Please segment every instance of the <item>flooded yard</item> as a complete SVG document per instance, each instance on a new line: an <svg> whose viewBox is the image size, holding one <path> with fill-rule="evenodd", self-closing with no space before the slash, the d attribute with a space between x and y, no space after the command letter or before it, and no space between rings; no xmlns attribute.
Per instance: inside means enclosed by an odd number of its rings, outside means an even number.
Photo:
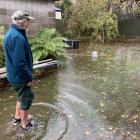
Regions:
<svg viewBox="0 0 140 140"><path fill-rule="evenodd" d="M115 43L117 44L103 45L95 45L91 44L81 45L79 50L69 50L69 57L66 66L60 69L55 70L36 80L36 84L33 88L36 97L30 112L32 120L37 124L36 128L25 134L18 129L19 127L15 128L11 128L8 124L12 117L15 105L15 97L11 88L0 90L0 138L5 140L18 139L33 140L37 139L50 140L122 140L140 140L140 68L140 44L131 44ZM92 56L92 51L98 51L98 57L93 59Z"/></svg>

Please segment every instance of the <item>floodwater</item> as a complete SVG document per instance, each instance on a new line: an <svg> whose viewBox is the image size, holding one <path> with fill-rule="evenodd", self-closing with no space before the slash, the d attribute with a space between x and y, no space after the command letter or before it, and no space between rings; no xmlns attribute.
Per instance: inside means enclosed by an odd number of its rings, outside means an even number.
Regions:
<svg viewBox="0 0 140 140"><path fill-rule="evenodd" d="M30 120L35 124L33 128L27 132L22 132L19 128L19 126L13 127L9 123L14 111L15 103L15 97L11 88L3 90L1 90L0 99L0 140L24 139L25 140L76 140L140 140L140 64L140 45L132 43L127 44L117 43L118 44L103 45L95 45L91 44L81 45L79 50L69 50L69 57L66 65L62 68L49 72L44 76L36 80L36 84L33 89L36 97L30 112ZM92 58L92 52L97 51L98 58Z"/></svg>

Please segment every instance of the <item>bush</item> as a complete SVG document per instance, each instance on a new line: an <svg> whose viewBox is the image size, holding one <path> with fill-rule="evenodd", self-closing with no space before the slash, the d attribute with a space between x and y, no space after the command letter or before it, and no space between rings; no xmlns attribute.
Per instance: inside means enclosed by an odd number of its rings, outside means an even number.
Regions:
<svg viewBox="0 0 140 140"><path fill-rule="evenodd" d="M4 54L2 46L4 37L3 33L4 35L4 27L2 26L0 26L0 68L4 67L5 66L4 59Z"/></svg>
<svg viewBox="0 0 140 140"><path fill-rule="evenodd" d="M70 46L68 46L68 45L64 43L64 41L66 38L60 36L60 35L56 30L55 28L44 28L42 32L41 30L35 38L29 40L33 54L33 56L34 62L42 60L49 58L61 60L66 60L67 54L65 48Z"/></svg>
<svg viewBox="0 0 140 140"><path fill-rule="evenodd" d="M71 8L69 13L71 13L68 20L68 29L71 31L69 31L73 36L74 37L89 36L100 41L109 40L111 40L117 37L118 33L118 20L116 20L115 15L114 15L108 11L107 6L107 1L101 0L85 0L87 1L80 0L76 0L72 7Z"/></svg>
<svg viewBox="0 0 140 140"><path fill-rule="evenodd" d="M2 26L0 26L0 45L2 45L4 36L3 33L4 35L4 27Z"/></svg>

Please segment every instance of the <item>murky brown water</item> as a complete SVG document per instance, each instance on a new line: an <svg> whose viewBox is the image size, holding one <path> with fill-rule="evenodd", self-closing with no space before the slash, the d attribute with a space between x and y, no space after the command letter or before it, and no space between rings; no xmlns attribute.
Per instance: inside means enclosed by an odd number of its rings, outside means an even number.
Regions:
<svg viewBox="0 0 140 140"><path fill-rule="evenodd" d="M81 45L79 50L69 50L69 59L65 68L63 68L50 73L38 80L36 85L33 90L34 90L36 97L30 113L33 117L33 120L39 125L28 133L24 135L18 128L7 129L6 125L10 120L14 110L15 104L15 98L13 93L9 89L1 90L0 99L0 127L1 129L0 138L12 139L26 139L24 140L32 139L55 140L59 139L66 140L140 140L140 64L140 44L128 44L119 43L111 45ZM98 53L98 57L96 60L91 58L92 51L96 50Z"/></svg>

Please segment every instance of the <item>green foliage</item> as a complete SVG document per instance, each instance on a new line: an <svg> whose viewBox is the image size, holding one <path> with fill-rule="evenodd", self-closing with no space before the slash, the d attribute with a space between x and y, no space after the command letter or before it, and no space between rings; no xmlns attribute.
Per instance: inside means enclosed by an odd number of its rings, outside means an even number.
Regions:
<svg viewBox="0 0 140 140"><path fill-rule="evenodd" d="M98 16L94 25L94 32L91 34L94 35L99 41L101 38L101 41L105 39L105 38L110 41L111 40L115 38L116 38L116 37L118 34L118 22L114 20L111 16L111 13L107 12L102 13L100 16Z"/></svg>
<svg viewBox="0 0 140 140"><path fill-rule="evenodd" d="M62 18L59 22L58 24L57 22L57 29L60 33L61 32L62 35L63 33L63 36L71 37L71 33L69 29L68 28L68 20L70 17L71 13L70 9L72 5L72 4L71 0L62 0L64 1L57 5L57 7L61 9L62 9Z"/></svg>
<svg viewBox="0 0 140 140"><path fill-rule="evenodd" d="M2 26L0 26L0 68L4 67L5 63L4 65L4 53L2 47L4 37L3 33L4 35L4 27Z"/></svg>
<svg viewBox="0 0 140 140"><path fill-rule="evenodd" d="M63 0L63 2L62 3L57 5L58 8L62 9L62 11L65 11L66 9L70 9L69 8L72 4L73 3L69 0Z"/></svg>
<svg viewBox="0 0 140 140"><path fill-rule="evenodd" d="M66 38L60 36L60 35L56 30L55 28L44 28L44 30L38 33L38 34L35 38L31 39L30 38L30 43L33 54L33 57L34 61L45 60L43 59L49 58L53 58L61 60L65 60L67 56L67 54L65 48L70 46L68 46L68 45L64 43L64 41Z"/></svg>
<svg viewBox="0 0 140 140"><path fill-rule="evenodd" d="M4 27L2 26L0 26L0 44L4 43L3 42L4 34L3 36L4 32Z"/></svg>
<svg viewBox="0 0 140 140"><path fill-rule="evenodd" d="M107 2L103 0L76 0L76 2L71 9L71 15L68 21L68 27L73 35L73 37L75 37L84 35L88 36L87 35L94 37L94 39L100 40L101 41L105 39L110 40L114 39L118 34L118 22L115 18L107 9Z"/></svg>

